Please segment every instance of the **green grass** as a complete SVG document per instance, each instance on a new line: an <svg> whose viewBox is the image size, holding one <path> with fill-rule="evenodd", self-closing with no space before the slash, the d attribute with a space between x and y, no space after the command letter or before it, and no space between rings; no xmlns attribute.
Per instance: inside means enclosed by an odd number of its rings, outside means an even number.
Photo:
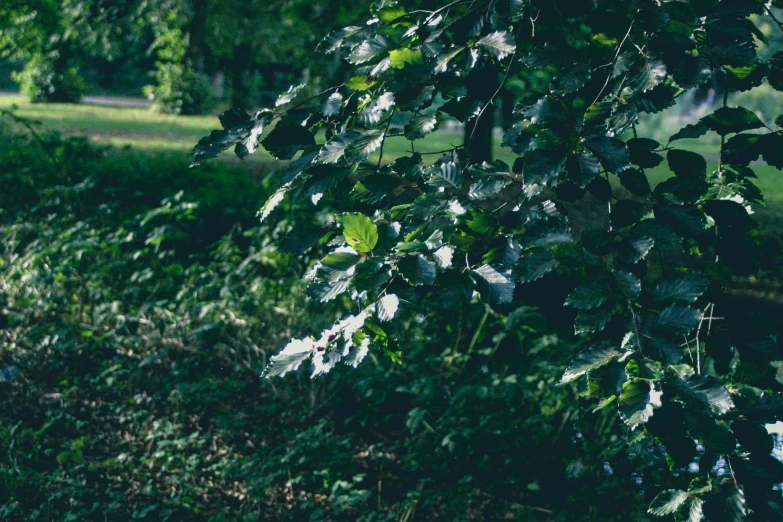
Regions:
<svg viewBox="0 0 783 522"><path fill-rule="evenodd" d="M155 113L147 109L121 108L87 105L59 104L32 104L20 97L1 97L0 109L8 109L13 105L18 106L16 113L20 116L40 121L44 128L54 129L69 135L84 135L98 143L120 146L130 146L137 150L187 155L200 138L219 126L217 116L178 116ZM758 176L757 185L762 191L768 203L767 208L759 209L759 216L766 221L773 219L779 223L783 214L783 173L762 163L753 165ZM461 134L438 132L425 139L416 141L414 145L416 151L426 154L425 159L433 162L437 157L434 152L450 149L462 141ZM713 170L717 167L718 145L708 136L698 140L683 140L673 145L704 154L708 161L708 168ZM410 153L412 143L400 137L388 138L384 146L384 163ZM273 167L275 161L260 148L251 161L255 169L267 170ZM495 157L513 165L515 155L507 149L501 148L497 139L493 146ZM648 172L653 183L658 182L671 175L664 162L661 166ZM224 153L222 159L233 162L239 162L232 153ZM642 135L654 134L653 128L646 129L641 125L640 130ZM372 162L378 161L379 150L369 157ZM661 123L659 119L646 125Z"/></svg>

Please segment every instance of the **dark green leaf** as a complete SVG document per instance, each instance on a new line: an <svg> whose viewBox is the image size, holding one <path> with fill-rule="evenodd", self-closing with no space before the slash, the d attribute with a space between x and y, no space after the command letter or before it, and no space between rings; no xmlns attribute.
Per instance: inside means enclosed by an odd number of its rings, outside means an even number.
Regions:
<svg viewBox="0 0 783 522"><path fill-rule="evenodd" d="M344 154L347 161L352 164L359 163L367 159L371 153L378 149L383 141L385 135L375 132L370 132L352 141L345 146Z"/></svg>
<svg viewBox="0 0 783 522"><path fill-rule="evenodd" d="M361 256L346 252L334 252L329 254L320 261L323 265L335 270L346 271L353 266L357 264L361 260Z"/></svg>
<svg viewBox="0 0 783 522"><path fill-rule="evenodd" d="M305 150L315 146L315 141L313 135L305 128L300 125L286 122L279 122L262 142L265 149L278 159L291 159L301 150Z"/></svg>
<svg viewBox="0 0 783 522"><path fill-rule="evenodd" d="M462 171L456 163L452 162L447 162L439 165L435 165L428 170L429 178L426 183L438 187L444 187L457 189L460 190L463 183L463 176Z"/></svg>
<svg viewBox="0 0 783 522"><path fill-rule="evenodd" d="M672 136L669 140L669 142L681 139L693 139L701 137L710 130L708 126L702 122L697 122L699 123L686 125L686 126Z"/></svg>
<svg viewBox="0 0 783 522"><path fill-rule="evenodd" d="M743 107L737 107L733 108L725 107L721 107L711 114L701 119L700 122L704 123L707 127L721 135L740 132L764 127L764 125L758 117L754 113Z"/></svg>
<svg viewBox="0 0 783 522"><path fill-rule="evenodd" d="M631 161L629 152L624 142L618 139L604 136L589 139L585 142L585 146L596 155L605 169L611 172L619 172L629 166Z"/></svg>
<svg viewBox="0 0 783 522"><path fill-rule="evenodd" d="M658 302L672 301L676 301L692 303L708 289L709 285L709 279L705 276L698 274L690 274L683 277L661 281L656 288L654 296L654 300Z"/></svg>
<svg viewBox="0 0 783 522"><path fill-rule="evenodd" d="M587 310L598 307L605 302L612 294L608 284L604 279L598 278L593 278L575 288L569 295L564 304L569 305L581 310Z"/></svg>
<svg viewBox="0 0 783 522"><path fill-rule="evenodd" d="M482 265L474 271L478 274L485 284L486 292L482 292L487 302L494 305L505 304L512 301L514 292L515 284L510 280L506 274L500 272L490 265Z"/></svg>
<svg viewBox="0 0 783 522"><path fill-rule="evenodd" d="M662 329L674 333L687 334L697 327L702 318L702 312L691 307L673 304L665 309L658 315L656 325Z"/></svg>
<svg viewBox="0 0 783 522"><path fill-rule="evenodd" d="M649 183L646 176L640 171L636 169L626 169L618 174L622 185L632 193L632 194L643 197L649 195L651 191Z"/></svg>
<svg viewBox="0 0 783 522"><path fill-rule="evenodd" d="M723 415L734 408L734 404L730 395L726 387L713 377L704 375L692 375L678 379L674 382L674 386L680 396L687 400L692 401L710 409L716 415Z"/></svg>
<svg viewBox="0 0 783 522"><path fill-rule="evenodd" d="M403 258L398 262L397 267L403 278L414 286L423 285L430 285L434 283L437 274L436 265L432 262L421 255L416 255L412 256L407 256Z"/></svg>
<svg viewBox="0 0 783 522"><path fill-rule="evenodd" d="M386 53L390 46L391 45L388 39L381 35L377 35L363 42L352 51L345 59L350 63L356 65L370 61L379 56Z"/></svg>
<svg viewBox="0 0 783 522"><path fill-rule="evenodd" d="M558 261L554 259L550 250L539 248L525 253L518 261L514 267L512 274L513 279L521 283L525 283L537 280L544 276L558 266Z"/></svg>
<svg viewBox="0 0 783 522"><path fill-rule="evenodd" d="M614 279L619 295L624 299L630 301L636 299L639 295L641 291L641 281L635 275L628 272L620 271L614 272Z"/></svg>
<svg viewBox="0 0 783 522"><path fill-rule="evenodd" d="M706 175L707 163L702 155L692 152L678 149L673 149L668 152L667 157L668 164L670 168L677 176L688 177L695 177L702 178Z"/></svg>

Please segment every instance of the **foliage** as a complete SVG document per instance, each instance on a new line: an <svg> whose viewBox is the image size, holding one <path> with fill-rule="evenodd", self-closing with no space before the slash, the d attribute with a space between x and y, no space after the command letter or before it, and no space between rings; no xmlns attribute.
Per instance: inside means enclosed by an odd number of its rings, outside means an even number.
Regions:
<svg viewBox="0 0 783 522"><path fill-rule="evenodd" d="M405 3L376 2L371 21L330 33L321 46L328 53L341 48L353 70L350 81L300 102L287 102L251 116L236 108L222 115L223 129L203 138L195 148L194 165L236 144L240 158L249 139L280 159L295 159L279 176L279 188L259 212L263 222L286 197L318 201L324 193L353 194L353 199L341 198L318 233L333 249L309 272L308 296L326 302L348 296L357 311L321 334L293 340L270 364L268 375L284 374L311 358L316 376L342 361L352 364L368 350L403 362L409 348L400 341L406 318L440 315L435 307L465 301L475 293L498 314L509 313L524 302L537 302L553 321L568 321L591 353L578 356L564 379L578 378L584 392L600 410L615 409L626 428L617 425L616 436L632 448L639 444L665 451L671 475L647 484L664 491L651 508L653 515L686 512L691 520L779 520L783 465L773 457L764 424L783 419L781 384L772 371L780 357L774 329L750 328L724 291L733 276L779 269L780 246L763 239L749 215L752 204L762 204L751 164L759 159L779 169L783 135L744 108L728 106L728 92L748 90L766 80L777 89L778 55L761 62L756 53L757 43L766 39L752 21L770 8L762 1L623 2L457 1L433 11L406 9ZM513 164L472 162L469 144L454 147L430 163L415 148L445 116L472 121L491 108L500 90L480 96L470 90L471 78L486 78L499 68L506 79L512 69L547 71L550 85L515 109L515 121L503 141L518 157ZM680 93L712 81L723 84L723 106L661 142L638 135L635 123L641 114L657 113L677 103ZM705 157L680 146L680 141L709 133L719 136L718 169L708 173ZM411 154L384 165L385 140L410 141ZM653 187L644 171L666 162L672 176ZM399 305L392 314L383 303L392 295ZM374 151L381 152L378 163L366 162ZM396 116L410 120L401 129ZM311 229L297 228L291 239ZM326 144L315 141L323 131Z"/></svg>

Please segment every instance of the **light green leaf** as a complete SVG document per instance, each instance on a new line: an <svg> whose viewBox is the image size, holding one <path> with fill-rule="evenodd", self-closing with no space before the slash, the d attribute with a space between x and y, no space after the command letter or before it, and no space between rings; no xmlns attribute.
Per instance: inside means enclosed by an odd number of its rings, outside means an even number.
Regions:
<svg viewBox="0 0 783 522"><path fill-rule="evenodd" d="M422 62L423 58L422 51L417 49L403 48L389 51L390 64L393 69L403 69L406 64L418 64Z"/></svg>
<svg viewBox="0 0 783 522"><path fill-rule="evenodd" d="M346 243L357 251L364 253L370 252L376 245L378 241L378 230L377 226L368 216L358 213L346 213L339 217L343 227L343 233Z"/></svg>
<svg viewBox="0 0 783 522"><path fill-rule="evenodd" d="M374 86L377 81L376 79L372 79L365 75L361 75L350 78L348 81L344 82L346 86L354 90L360 91L364 91L369 89Z"/></svg>
<svg viewBox="0 0 783 522"><path fill-rule="evenodd" d="M345 271L358 263L362 259L359 255L347 252L333 252L324 257L321 261L323 265L336 270Z"/></svg>
<svg viewBox="0 0 783 522"><path fill-rule="evenodd" d="M376 315L379 321L388 321L393 319L396 315L399 305L399 298L392 293L381 298L375 303L376 309Z"/></svg>

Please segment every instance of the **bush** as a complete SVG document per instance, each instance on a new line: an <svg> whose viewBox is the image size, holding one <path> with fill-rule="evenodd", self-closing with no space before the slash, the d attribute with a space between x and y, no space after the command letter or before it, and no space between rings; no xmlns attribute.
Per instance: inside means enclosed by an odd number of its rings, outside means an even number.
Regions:
<svg viewBox="0 0 783 522"><path fill-rule="evenodd" d="M75 67L59 66L56 59L54 60L42 54L33 54L22 71L12 72L12 77L19 85L21 92L34 103L78 103L85 93L85 84Z"/></svg>

